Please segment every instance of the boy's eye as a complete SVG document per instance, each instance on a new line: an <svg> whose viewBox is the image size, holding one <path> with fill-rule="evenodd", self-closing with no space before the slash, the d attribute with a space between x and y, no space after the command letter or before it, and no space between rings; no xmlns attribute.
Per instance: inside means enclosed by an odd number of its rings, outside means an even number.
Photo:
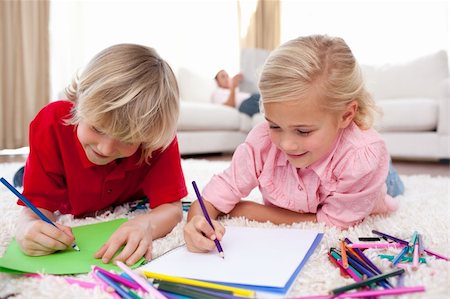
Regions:
<svg viewBox="0 0 450 299"><path fill-rule="evenodd" d="M98 134L99 134L103 135L104 133L95 127L93 126L91 126L91 130Z"/></svg>

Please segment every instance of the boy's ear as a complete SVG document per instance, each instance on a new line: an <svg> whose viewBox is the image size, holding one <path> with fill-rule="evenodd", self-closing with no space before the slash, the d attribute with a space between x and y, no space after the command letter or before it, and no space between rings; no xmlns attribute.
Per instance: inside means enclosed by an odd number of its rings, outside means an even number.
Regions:
<svg viewBox="0 0 450 299"><path fill-rule="evenodd" d="M353 120L355 116L356 112L358 108L358 102L356 101L351 101L347 106L347 107L341 115L340 122L340 127L342 128L346 128Z"/></svg>

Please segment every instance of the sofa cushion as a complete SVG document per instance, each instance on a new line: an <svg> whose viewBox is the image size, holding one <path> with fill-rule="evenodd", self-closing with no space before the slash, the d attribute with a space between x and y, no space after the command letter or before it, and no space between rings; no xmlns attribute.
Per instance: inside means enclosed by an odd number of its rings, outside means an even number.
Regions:
<svg viewBox="0 0 450 299"><path fill-rule="evenodd" d="M415 60L400 64L379 66L361 66L363 74L365 78L368 90L370 91L376 100L380 100L392 98L413 97L428 97L437 98L439 95L439 86L445 78L449 76L447 52L443 51L438 52Z"/></svg>
<svg viewBox="0 0 450 299"><path fill-rule="evenodd" d="M235 108L217 104L197 102L181 101L180 104L180 115L177 128L178 131L214 131L223 130L240 131L243 129L248 131L250 124L244 124L242 120L249 117L241 113Z"/></svg>
<svg viewBox="0 0 450 299"><path fill-rule="evenodd" d="M209 76L197 73L185 68L180 68L177 75L177 79L180 91L180 96L182 101L199 102L211 102L211 96L216 87L216 83L213 77L207 77Z"/></svg>
<svg viewBox="0 0 450 299"><path fill-rule="evenodd" d="M384 132L392 131L393 132L421 132L432 131L436 129L438 120L438 102L436 99L428 98L404 98L400 99L385 99L377 102L377 104L382 110L383 114L381 120L377 121L375 126L379 131Z"/></svg>

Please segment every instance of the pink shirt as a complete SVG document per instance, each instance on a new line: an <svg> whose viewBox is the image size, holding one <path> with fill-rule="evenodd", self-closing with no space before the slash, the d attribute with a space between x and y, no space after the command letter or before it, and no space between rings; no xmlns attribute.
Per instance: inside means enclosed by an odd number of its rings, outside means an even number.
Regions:
<svg viewBox="0 0 450 299"><path fill-rule="evenodd" d="M203 190L203 196L219 210L224 213L229 213L241 199L247 197L254 188L258 186L266 205L273 205L301 213L316 213L318 221L342 228L346 228L359 223L369 214L390 212L397 210L398 202L386 193L387 189L385 181L387 177L389 165L389 155L384 142L376 131L372 129L363 131L353 123L340 133L333 149L328 156L304 169L297 169L288 162L286 155L271 142L269 135L269 125L265 122L256 126L249 134L245 142L238 146L233 156L230 167L220 174L214 176Z"/></svg>

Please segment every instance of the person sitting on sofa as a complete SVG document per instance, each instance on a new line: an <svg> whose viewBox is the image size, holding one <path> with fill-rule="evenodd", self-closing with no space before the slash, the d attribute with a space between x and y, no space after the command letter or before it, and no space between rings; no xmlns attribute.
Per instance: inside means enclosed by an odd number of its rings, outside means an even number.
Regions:
<svg viewBox="0 0 450 299"><path fill-rule="evenodd" d="M244 92L239 91L238 86L243 77L241 73L234 75L231 79L228 73L222 69L216 74L215 79L217 85L217 89L213 93L210 100L214 103L221 104L237 108L241 112L251 116L259 112L259 103L260 95L257 93L252 94Z"/></svg>

